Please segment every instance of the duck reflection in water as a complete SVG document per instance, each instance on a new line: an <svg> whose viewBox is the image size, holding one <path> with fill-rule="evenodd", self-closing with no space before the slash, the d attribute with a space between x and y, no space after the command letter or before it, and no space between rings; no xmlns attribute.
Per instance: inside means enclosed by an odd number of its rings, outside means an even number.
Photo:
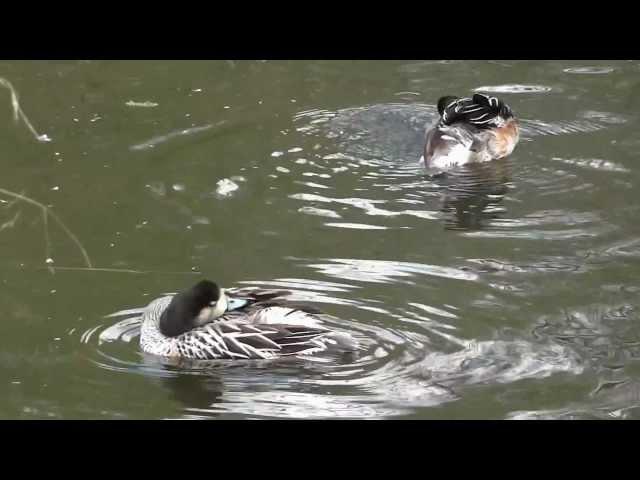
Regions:
<svg viewBox="0 0 640 480"><path fill-rule="evenodd" d="M319 378L332 371L336 364L350 364L355 360L353 352L335 352L324 359L330 362L315 362L294 357L271 360L238 360L231 362L227 360L196 360L181 358L168 358L142 353L142 364L156 373L149 378L168 392L172 400L178 404L183 411L183 416L203 419L247 414L270 417L282 415L287 416L287 412L274 412L274 399L283 404L279 408L286 408L295 417L297 413L308 411L311 416L317 407L313 401L313 386L302 390L311 390L303 394L310 398L308 406L301 402L300 393L291 389L292 385L304 385L305 380ZM291 383L292 378L298 379L295 383ZM319 394L318 398L323 399L324 395Z"/></svg>
<svg viewBox="0 0 640 480"><path fill-rule="evenodd" d="M491 162L471 164L459 167L444 174L432 177L442 187L442 205L441 210L445 215L445 228L453 230L481 230L486 228L491 221L506 211L502 202L511 185L510 177L511 163L509 159L502 159Z"/></svg>
<svg viewBox="0 0 640 480"><path fill-rule="evenodd" d="M177 358L166 358L144 353L142 355L144 365L154 370L163 372L163 374L150 377L156 383L167 389L172 399L184 408L187 414L191 411L201 411L203 416L214 417L219 415L214 408L221 402L224 392L223 373L218 363L218 368L211 364L209 369L192 360Z"/></svg>

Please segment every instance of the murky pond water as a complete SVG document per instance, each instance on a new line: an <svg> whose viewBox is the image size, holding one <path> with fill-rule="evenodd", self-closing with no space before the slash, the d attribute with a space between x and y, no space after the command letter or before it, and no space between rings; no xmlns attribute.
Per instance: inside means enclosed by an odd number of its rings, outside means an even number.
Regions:
<svg viewBox="0 0 640 480"><path fill-rule="evenodd" d="M636 62L504 61L297 61L101 62L0 62L0 76L11 82L19 94L20 106L37 132L52 140L39 143L23 122L13 123L9 91L0 89L0 106L5 112L0 139L3 173L0 184L1 314L0 380L6 393L0 399L0 418L640 418L640 333L637 303L640 286L640 229L635 191L640 185L638 121L640 64ZM143 306L154 298L189 286L204 275L228 287L253 285L286 288L335 317L335 326L358 337L366 348L357 355L327 356L316 361L230 363L178 369L139 352L139 324L135 319L107 317L115 311ZM493 92L506 100L522 121L522 139L512 157L440 178L429 178L419 164L425 125L434 119L436 99L445 94L466 95L474 91Z"/></svg>

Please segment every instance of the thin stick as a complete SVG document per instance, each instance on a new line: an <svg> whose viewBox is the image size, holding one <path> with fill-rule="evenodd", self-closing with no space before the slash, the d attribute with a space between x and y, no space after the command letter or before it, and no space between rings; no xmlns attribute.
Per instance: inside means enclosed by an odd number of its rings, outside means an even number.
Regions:
<svg viewBox="0 0 640 480"><path fill-rule="evenodd" d="M45 242L45 249L46 261L48 262L49 259L51 259L51 245L48 230L48 218L47 211L45 208L43 211L42 209L43 217L43 222Z"/></svg>
<svg viewBox="0 0 640 480"><path fill-rule="evenodd" d="M17 198L25 202L40 208L43 212L43 217L45 225L45 241L47 245L47 259L49 253L48 249L50 248L47 228L48 222L47 224L48 214L52 217L78 247L88 268L93 268L91 261L84 247L75 235L68 228L56 214L46 206L37 201L23 195L1 188L0 189L0 193L15 198Z"/></svg>
<svg viewBox="0 0 640 480"><path fill-rule="evenodd" d="M28 118L19 105L18 97L17 93L11 83L3 77L0 77L0 85L8 89L11 95L11 102L13 110L13 116L16 124L21 118L25 124L38 142L49 142L52 140L45 134L39 134L32 125Z"/></svg>
<svg viewBox="0 0 640 480"><path fill-rule="evenodd" d="M18 211L11 220L9 220L0 225L0 231L1 231L7 228L12 228L14 227L17 220L20 216L21 212L19 211Z"/></svg>
<svg viewBox="0 0 640 480"><path fill-rule="evenodd" d="M85 249L79 240L68 228L53 211L49 210L49 212L54 219L59 225L67 234L77 246L80 250L83 256L88 268L93 268L91 261Z"/></svg>
<svg viewBox="0 0 640 480"><path fill-rule="evenodd" d="M159 274L182 275L200 275L203 273L196 271L191 271L187 272L181 271L164 271L142 270L110 268L96 267L66 267L56 266L56 270L77 271L100 272L120 273L141 274Z"/></svg>

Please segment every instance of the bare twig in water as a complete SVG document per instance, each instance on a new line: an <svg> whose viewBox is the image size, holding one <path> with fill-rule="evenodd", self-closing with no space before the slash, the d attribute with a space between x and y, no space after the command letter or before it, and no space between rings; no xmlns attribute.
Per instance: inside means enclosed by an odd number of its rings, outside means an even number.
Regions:
<svg viewBox="0 0 640 480"><path fill-rule="evenodd" d="M39 142L48 142L52 140L45 134L39 134L32 125L28 118L21 108L19 104L17 92L9 81L2 77L0 77L0 85L8 89L11 95L11 102L13 110L13 116L16 124L21 118L30 131Z"/></svg>
<svg viewBox="0 0 640 480"><path fill-rule="evenodd" d="M51 209L37 201L30 198L22 194L19 194L0 187L0 193L20 200L37 207L42 211L45 235L45 252L47 260L49 260L51 248L48 230L48 217L50 215L76 245L79 249L88 268L93 268L91 261L84 247L78 239L68 228L62 221Z"/></svg>
<svg viewBox="0 0 640 480"><path fill-rule="evenodd" d="M144 270L125 269L113 268L89 267L88 268L82 267L67 267L55 266L56 270L75 271L100 272L117 273L142 274L156 274L179 275L201 275L203 272L195 271L166 271Z"/></svg>
<svg viewBox="0 0 640 480"><path fill-rule="evenodd" d="M15 225L15 223L19 217L21 213L19 210L12 219L0 225L0 231L2 231L7 228L13 228Z"/></svg>

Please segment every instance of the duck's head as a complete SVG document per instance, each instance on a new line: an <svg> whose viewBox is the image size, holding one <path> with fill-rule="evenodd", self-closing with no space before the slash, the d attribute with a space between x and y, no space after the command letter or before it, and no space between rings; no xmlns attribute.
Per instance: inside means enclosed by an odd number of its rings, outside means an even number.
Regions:
<svg viewBox="0 0 640 480"><path fill-rule="evenodd" d="M227 298L223 290L214 282L207 280L202 280L191 288L173 297L172 301L159 318L158 326L161 333L169 337L175 337L194 328L210 322L223 315L227 310L228 305Z"/></svg>

